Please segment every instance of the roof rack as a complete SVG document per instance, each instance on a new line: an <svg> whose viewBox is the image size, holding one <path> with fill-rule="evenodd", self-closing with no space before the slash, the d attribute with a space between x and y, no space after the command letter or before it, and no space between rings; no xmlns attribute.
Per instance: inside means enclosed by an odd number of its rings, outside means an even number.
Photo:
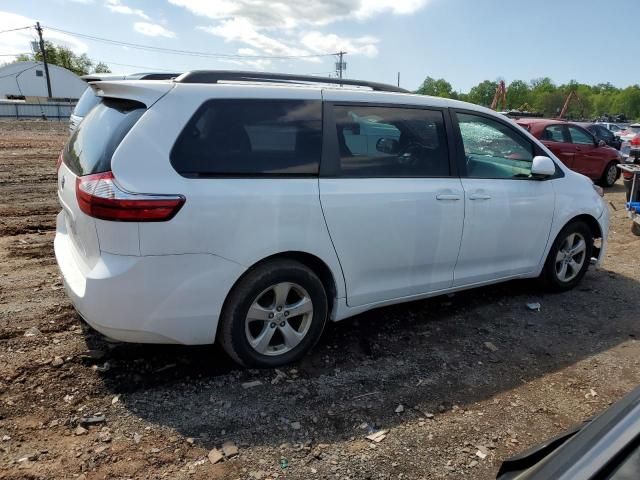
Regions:
<svg viewBox="0 0 640 480"><path fill-rule="evenodd" d="M179 76L175 81L181 83L217 83L221 81L240 81L274 83L288 83L299 84L312 83L368 87L375 91L395 92L404 93L412 93L407 90L391 85L374 82L346 79L342 79L305 75L285 74L265 72L235 71L217 70L202 70L187 72Z"/></svg>

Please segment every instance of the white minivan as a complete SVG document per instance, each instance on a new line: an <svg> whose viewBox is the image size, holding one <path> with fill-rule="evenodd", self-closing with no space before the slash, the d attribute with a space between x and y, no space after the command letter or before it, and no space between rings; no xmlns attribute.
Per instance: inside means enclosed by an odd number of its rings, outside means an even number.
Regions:
<svg viewBox="0 0 640 480"><path fill-rule="evenodd" d="M338 321L376 307L428 297L512 279L538 277L556 292L572 288L582 279L590 263L603 259L608 231L608 212L600 190L587 178L568 169L542 144L508 119L488 109L457 101L411 94L395 87L368 82L264 73L199 71L186 73L174 80L99 82L92 86L103 100L89 112L62 152L58 164L58 196L63 209L58 216L55 252L69 297L87 323L110 338L128 342L208 344L218 340L233 359L246 366L278 366L298 359L317 342L327 321Z"/></svg>

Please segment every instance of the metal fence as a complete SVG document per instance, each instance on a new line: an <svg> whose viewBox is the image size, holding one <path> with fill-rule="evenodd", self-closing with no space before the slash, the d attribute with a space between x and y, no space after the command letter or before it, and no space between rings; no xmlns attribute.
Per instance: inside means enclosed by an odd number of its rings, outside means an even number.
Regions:
<svg viewBox="0 0 640 480"><path fill-rule="evenodd" d="M0 118L31 119L35 118L53 120L65 120L69 118L75 106L75 103L0 103Z"/></svg>

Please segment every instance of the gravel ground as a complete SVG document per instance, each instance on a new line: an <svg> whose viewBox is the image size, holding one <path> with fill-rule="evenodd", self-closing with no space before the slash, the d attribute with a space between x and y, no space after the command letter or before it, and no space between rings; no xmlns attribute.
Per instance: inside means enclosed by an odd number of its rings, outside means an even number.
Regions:
<svg viewBox="0 0 640 480"><path fill-rule="evenodd" d="M624 194L620 183L607 191L612 217L609 251L602 270L590 270L580 287L569 293L551 295L541 292L533 282L517 282L376 310L328 327L318 347L299 364L280 370L240 370L216 347L142 346L110 343L82 323L64 294L52 251L57 205L55 189L55 160L66 139L65 123L0 121L0 479L122 479L126 478L215 479L370 479L493 478L502 460L598 413L640 383L639 306L640 238L632 236L623 208ZM526 309L527 302L541 302L539 313ZM365 438L378 432L379 443Z"/></svg>

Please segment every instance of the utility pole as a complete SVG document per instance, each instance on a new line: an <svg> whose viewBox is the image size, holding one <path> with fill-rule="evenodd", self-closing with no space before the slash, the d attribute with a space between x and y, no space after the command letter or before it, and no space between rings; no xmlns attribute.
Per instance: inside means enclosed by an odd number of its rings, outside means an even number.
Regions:
<svg viewBox="0 0 640 480"><path fill-rule="evenodd" d="M42 33L42 29L38 21L36 24L36 29L38 33L39 37L39 43L44 65L48 94L48 98L51 99L52 97L52 93L49 72L47 59L45 47Z"/></svg>
<svg viewBox="0 0 640 480"><path fill-rule="evenodd" d="M337 74L339 79L343 79L343 71L346 70L346 65L343 61L343 56L348 52L341 51L337 53L339 60L336 65Z"/></svg>
<svg viewBox="0 0 640 480"><path fill-rule="evenodd" d="M400 87L400 72L398 72L397 77L397 86Z"/></svg>

